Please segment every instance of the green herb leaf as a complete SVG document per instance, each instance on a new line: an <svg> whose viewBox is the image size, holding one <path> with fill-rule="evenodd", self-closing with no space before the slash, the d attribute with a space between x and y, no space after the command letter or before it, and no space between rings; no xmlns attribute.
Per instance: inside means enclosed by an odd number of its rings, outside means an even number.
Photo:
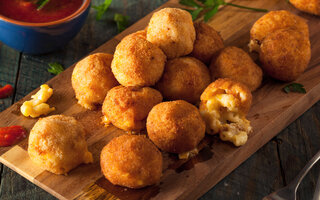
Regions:
<svg viewBox="0 0 320 200"><path fill-rule="evenodd" d="M220 5L215 5L213 8L204 15L204 21L206 22L215 15L218 11L218 9Z"/></svg>
<svg viewBox="0 0 320 200"><path fill-rule="evenodd" d="M301 93L306 93L306 91L303 85L298 83L292 83L287 85L283 88L284 92L288 93L292 92Z"/></svg>
<svg viewBox="0 0 320 200"><path fill-rule="evenodd" d="M126 29L126 28L129 23L129 16L121 15L123 14L116 13L114 16L114 21L116 22L118 30L119 33Z"/></svg>
<svg viewBox="0 0 320 200"><path fill-rule="evenodd" d="M106 12L110 5L112 1L113 0L105 0L104 3L97 6L96 7L95 5L91 7L94 8L97 12L96 16L96 20L100 20L105 12Z"/></svg>
<svg viewBox="0 0 320 200"><path fill-rule="evenodd" d="M39 0L35 3L39 6L37 8L38 11L42 9L50 0Z"/></svg>
<svg viewBox="0 0 320 200"><path fill-rule="evenodd" d="M268 12L268 10L266 9L255 8L243 6L231 3L226 3L225 0L199 0L197 1L203 4L200 4L198 3L194 0L180 0L179 2L180 4L194 8L196 9L194 10L187 10L192 16L193 20L197 19L201 11L204 11L204 21L206 21L206 22L211 18L218 12L218 8L222 5L227 5L239 8L251 10L259 12Z"/></svg>
<svg viewBox="0 0 320 200"><path fill-rule="evenodd" d="M48 72L52 73L53 74L57 75L64 71L64 69L62 65L58 63L54 62L56 63L50 63L48 64L50 68L48 68Z"/></svg>
<svg viewBox="0 0 320 200"><path fill-rule="evenodd" d="M198 16L203 9L204 8L197 8L199 9L191 10L187 10L191 15L193 20L197 19Z"/></svg>
<svg viewBox="0 0 320 200"><path fill-rule="evenodd" d="M201 8L201 5L200 5L193 0L180 0L179 3L183 5L195 8Z"/></svg>

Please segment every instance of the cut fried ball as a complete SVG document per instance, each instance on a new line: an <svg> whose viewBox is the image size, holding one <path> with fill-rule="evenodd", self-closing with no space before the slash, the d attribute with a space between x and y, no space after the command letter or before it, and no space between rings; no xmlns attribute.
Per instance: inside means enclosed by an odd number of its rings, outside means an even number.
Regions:
<svg viewBox="0 0 320 200"><path fill-rule="evenodd" d="M307 37L309 37L309 31L308 26L305 20L304 19L285 10L280 10L278 11L271 11L257 20L251 29L250 34L250 44L249 42L250 51L254 51L259 52L260 50L260 46L264 39L268 34L272 33L277 30L287 28L297 29Z"/></svg>
<svg viewBox="0 0 320 200"><path fill-rule="evenodd" d="M263 73L260 67L254 63L254 62L251 58L246 52L239 48L231 46L232 47L227 47L223 49L216 59L212 62L210 66L211 76L212 80L219 78L229 78L244 84L252 91L256 90L260 86L263 77Z"/></svg>
<svg viewBox="0 0 320 200"><path fill-rule="evenodd" d="M177 101L165 102L159 104L152 108L148 116L147 121L147 129L148 135L152 142L162 150L167 152L180 154L194 150L202 139L204 138L205 132L205 123L201 117L198 109L193 105L182 100Z"/></svg>
<svg viewBox="0 0 320 200"><path fill-rule="evenodd" d="M123 135L112 139L103 149L100 156L100 164L102 171L104 175L112 184L117 185L123 186L131 188L141 188L146 186L155 184L159 182L162 174L162 156L160 152L153 143L144 136L132 135Z"/></svg>
<svg viewBox="0 0 320 200"><path fill-rule="evenodd" d="M28 143L28 153L31 160L42 168L56 174L65 174L82 163L92 163L93 159L92 154L88 151L85 136L85 131L82 125L73 118L73 117L61 115L55 115L39 119L31 130Z"/></svg>
<svg viewBox="0 0 320 200"><path fill-rule="evenodd" d="M200 61L192 57L180 57L168 61L166 64L163 76L157 84L156 86L163 95L165 99L172 100L184 100L194 104L200 101L200 96L203 91L210 83L210 73L207 67Z"/></svg>
<svg viewBox="0 0 320 200"><path fill-rule="evenodd" d="M150 20L147 30L147 40L156 45L160 47L169 59L175 58L189 54L192 52L195 39L195 29L193 25L192 17L187 11L177 8L164 8L159 11L155 12Z"/></svg>
<svg viewBox="0 0 320 200"><path fill-rule="evenodd" d="M311 57L311 51L309 38L300 32L295 29L280 29L268 35L263 41L261 45L260 60L264 69L267 74L276 79L284 81L292 81L297 79L299 75L303 73L307 67Z"/></svg>
<svg viewBox="0 0 320 200"><path fill-rule="evenodd" d="M166 60L166 57L162 50L142 37L139 33L134 33L127 36L117 45L116 50L114 54L114 58L111 65L112 71L115 77L121 85L126 86L151 86L155 84L161 77L163 72Z"/></svg>
<svg viewBox="0 0 320 200"><path fill-rule="evenodd" d="M162 101L162 96L160 92L154 89L147 87L140 88L130 87L118 86L110 90L103 104L102 111L104 115L103 120L104 123L107 124L111 123L115 126L126 131L139 131L145 128L146 124L146 119L149 113L153 106L154 106Z"/></svg>
<svg viewBox="0 0 320 200"><path fill-rule="evenodd" d="M220 50L224 48L224 45L223 40L218 32L209 25L205 23L201 22L198 22L194 24L194 25L196 32L196 39L194 43L194 47L192 52L191 55L208 65L211 61L213 57L217 55Z"/></svg>
<svg viewBox="0 0 320 200"><path fill-rule="evenodd" d="M200 112L207 125L207 134L219 134L222 141L230 141L236 146L240 146L245 144L248 138L248 134L251 132L252 128L250 125L250 121L246 120L246 115L250 109L252 98L251 92L246 86L239 82L234 81L230 79L224 78L226 79L219 79L209 85L205 90L201 96Z"/></svg>
<svg viewBox="0 0 320 200"><path fill-rule="evenodd" d="M97 106L102 104L105 97L110 89L119 84L112 73L110 66L114 55L103 53L97 53L88 56L82 60L77 63L73 71L72 76L72 86L79 104L85 108L92 110L97 108Z"/></svg>

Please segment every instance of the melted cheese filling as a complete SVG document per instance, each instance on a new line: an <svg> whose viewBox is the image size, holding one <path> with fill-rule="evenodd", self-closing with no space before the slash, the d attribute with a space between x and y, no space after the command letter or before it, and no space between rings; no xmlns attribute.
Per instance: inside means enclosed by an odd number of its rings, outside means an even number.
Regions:
<svg viewBox="0 0 320 200"><path fill-rule="evenodd" d="M219 133L221 140L226 141L230 141L236 146L240 146L246 143L248 136L252 129L250 125L250 121L247 120L244 115L239 114L237 105L239 105L238 99L236 99L233 95L227 94L218 94L206 102L205 109L200 111L201 114L206 122L207 126L207 130L206 131L210 134L215 134Z"/></svg>

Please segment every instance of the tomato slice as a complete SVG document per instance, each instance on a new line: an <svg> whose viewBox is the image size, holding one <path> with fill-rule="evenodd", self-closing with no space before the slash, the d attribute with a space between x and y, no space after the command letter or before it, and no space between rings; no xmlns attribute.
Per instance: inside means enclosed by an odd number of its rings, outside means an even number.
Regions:
<svg viewBox="0 0 320 200"><path fill-rule="evenodd" d="M21 126L11 126L9 127L0 127L0 145L1 147L10 146L16 143L27 136L27 131Z"/></svg>
<svg viewBox="0 0 320 200"><path fill-rule="evenodd" d="M10 85L8 84L4 86L5 87L0 88L0 99L5 98L9 96L13 93L13 87Z"/></svg>

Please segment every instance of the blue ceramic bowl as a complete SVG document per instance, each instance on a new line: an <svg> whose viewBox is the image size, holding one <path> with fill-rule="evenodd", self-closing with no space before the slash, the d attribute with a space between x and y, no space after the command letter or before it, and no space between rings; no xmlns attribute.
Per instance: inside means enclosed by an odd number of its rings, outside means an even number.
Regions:
<svg viewBox="0 0 320 200"><path fill-rule="evenodd" d="M19 51L29 54L42 54L50 52L62 47L68 43L71 39L75 37L82 27L89 12L91 0L83 0L83 4L76 12L69 16L60 20L44 23L31 23L18 21L8 18L4 16L0 15L0 41L9 46Z"/></svg>

